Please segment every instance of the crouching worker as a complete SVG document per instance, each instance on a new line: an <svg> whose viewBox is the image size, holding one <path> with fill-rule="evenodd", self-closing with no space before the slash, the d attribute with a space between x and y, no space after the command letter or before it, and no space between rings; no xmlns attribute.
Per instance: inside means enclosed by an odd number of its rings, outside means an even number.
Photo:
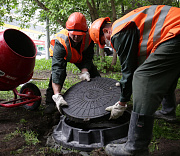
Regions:
<svg viewBox="0 0 180 156"><path fill-rule="evenodd" d="M148 146L151 140L154 120L154 115L164 97L169 104L162 108L167 110L167 114L174 114L175 108L174 93L180 73L180 13L180 8L162 5L153 5L151 6L147 6L136 9L127 14L113 23L110 23L110 19L109 17L97 19L91 26L90 31L91 38L102 47L110 42L112 46L116 51L120 60L122 72L122 78L120 82L121 92L120 100L115 104L106 108L107 111L111 111L110 119L115 119L122 115L127 106L126 104L130 99L131 93L133 93L133 109L131 116L127 142L123 144L110 144L105 147L106 153L113 156L130 155L149 155ZM167 109L167 107L172 107L173 109Z"/></svg>
<svg viewBox="0 0 180 156"><path fill-rule="evenodd" d="M76 13L71 14L68 19L66 23L66 29L63 30L56 34L54 39L52 40L51 41L51 48L53 52L52 63L52 74L50 79L49 86L46 92L46 103L47 107L45 109L45 113L48 114L52 114L55 110L55 104L58 109L60 112L60 107L64 105L68 105L66 101L63 98L61 91L64 82L67 75L66 70L67 62L73 63L78 67L81 72L80 77L81 80L85 80L90 81L90 78L95 78L93 77L101 76L100 75L93 63L92 58L93 60L94 50L94 43L91 39L88 30L88 28L85 17L84 15L78 12L74 12Z"/></svg>

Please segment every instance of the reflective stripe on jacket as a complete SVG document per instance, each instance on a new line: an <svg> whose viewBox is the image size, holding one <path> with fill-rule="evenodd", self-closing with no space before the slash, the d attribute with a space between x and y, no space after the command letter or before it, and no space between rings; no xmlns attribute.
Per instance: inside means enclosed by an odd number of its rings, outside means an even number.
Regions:
<svg viewBox="0 0 180 156"><path fill-rule="evenodd" d="M150 6L147 6L136 9L127 14L113 23L112 30L112 36L119 32L128 26L131 22L135 22L136 25L139 30L140 34L139 47L138 55L140 60L139 59L140 63L142 58L142 62L143 61L148 57L151 52L154 52L159 44L176 36L180 33L180 8L173 7L164 5L154 5Z"/></svg>
<svg viewBox="0 0 180 156"><path fill-rule="evenodd" d="M50 47L49 52L50 50L50 56L53 56L53 50L55 43L55 39L57 39L64 47L66 51L66 56L64 58L67 62L76 63L78 63L82 61L82 55L83 51L85 51L89 46L91 42L91 39L88 32L83 37L82 42L79 53L75 48L71 47L71 43L68 35L68 31L65 29L64 29L62 30L58 33L55 35L54 39L51 40Z"/></svg>

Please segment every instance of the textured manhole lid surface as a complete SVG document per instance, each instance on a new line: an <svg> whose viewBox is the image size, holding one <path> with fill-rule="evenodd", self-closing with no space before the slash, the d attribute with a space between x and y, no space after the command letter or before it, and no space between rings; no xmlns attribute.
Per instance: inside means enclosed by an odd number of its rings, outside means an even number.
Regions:
<svg viewBox="0 0 180 156"><path fill-rule="evenodd" d="M66 115L72 119L78 120L88 121L92 119L100 118L106 115L107 115L111 114L104 109L107 107L113 105L119 100L120 94L120 88L115 85L118 81L113 79L107 78L98 77L96 78L92 78L90 82L84 81L82 81L74 85L65 92L64 97L68 104L68 107L62 107L62 109L65 115Z"/></svg>

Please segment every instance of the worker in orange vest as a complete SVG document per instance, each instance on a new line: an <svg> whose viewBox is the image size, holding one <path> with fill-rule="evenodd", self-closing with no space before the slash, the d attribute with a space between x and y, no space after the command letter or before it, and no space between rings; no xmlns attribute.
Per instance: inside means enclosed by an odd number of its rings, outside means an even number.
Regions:
<svg viewBox="0 0 180 156"><path fill-rule="evenodd" d="M92 61L94 53L94 43L90 37L88 30L88 26L87 25L85 16L82 13L78 12L73 12L69 17L66 23L66 29L61 30L60 32L56 34L54 38L51 40L50 51L52 58L52 75L50 79L49 86L46 92L46 103L47 107L45 108L45 112L46 114L50 114L54 112L55 110L55 104L58 109L60 112L60 107L64 105L68 105L66 101L64 99L61 93L61 90L67 74L66 75L66 70L67 62L73 63L78 67L81 72L80 76L79 76L81 80L85 80L90 81L90 78L93 78L100 75L93 63Z"/></svg>
<svg viewBox="0 0 180 156"><path fill-rule="evenodd" d="M174 93L180 73L180 8L163 5L150 5L152 6L147 6L136 9L127 14L113 23L111 23L109 17L96 19L92 24L90 28L90 36L102 49L106 43L107 45L111 44L119 57L122 70L122 77L120 81L121 93L119 101L115 104L106 108L106 110L111 112L110 119L115 119L122 115L127 107L127 103L130 99L132 92L133 94L133 109L131 115L127 142L123 144L110 144L105 147L106 153L110 155L149 155L148 146L151 140L154 120L154 112L158 116L168 116L172 119L175 118L175 112L176 106ZM161 111L156 111L164 97L166 100Z"/></svg>

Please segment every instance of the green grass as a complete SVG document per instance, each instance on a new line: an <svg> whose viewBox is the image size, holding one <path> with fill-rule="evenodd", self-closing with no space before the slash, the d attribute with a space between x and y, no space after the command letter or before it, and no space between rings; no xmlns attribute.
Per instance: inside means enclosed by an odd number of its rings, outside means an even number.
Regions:
<svg viewBox="0 0 180 156"><path fill-rule="evenodd" d="M40 143L40 142L37 137L39 135L33 131L29 130L25 132L22 132L22 134L24 137L27 145L35 145L39 143Z"/></svg>
<svg viewBox="0 0 180 156"><path fill-rule="evenodd" d="M166 122L162 120L155 120L154 125L154 131L153 135L154 139L166 138L167 139L176 140L180 139L180 130L176 124L171 124Z"/></svg>
<svg viewBox="0 0 180 156"><path fill-rule="evenodd" d="M24 131L22 131L18 129L16 130L15 131L10 133L11 134L6 135L6 137L2 139L5 141L11 140L17 136L19 135L25 138L26 144L28 145L32 145L30 144L35 145L39 143L39 140L37 138L37 134L34 132L30 130ZM21 120L20 122L22 122Z"/></svg>
<svg viewBox="0 0 180 156"><path fill-rule="evenodd" d="M36 71L47 70L51 70L52 59L51 58L47 60L44 58L42 59L36 59L35 66L34 70ZM68 62L67 65L66 70L69 71L70 71L75 74L78 73L79 73L79 69L73 64Z"/></svg>
<svg viewBox="0 0 180 156"><path fill-rule="evenodd" d="M29 145L34 145L34 146L38 144L39 142L40 144L40 142L37 137L38 135L33 131L29 130L25 131L22 131L18 129L16 130L13 132L12 132L4 137L3 140L4 142L9 141L13 139L18 136L22 137L24 138L26 143L29 147ZM27 147L26 145L24 146L21 147L21 148L14 151L9 152L13 155L15 155L23 153L24 151ZM21 123L23 122L24 124L25 120L23 121L22 121L23 119L19 122Z"/></svg>
<svg viewBox="0 0 180 156"><path fill-rule="evenodd" d="M49 78L46 80L36 80L30 81L33 83L40 89L47 89L49 82Z"/></svg>
<svg viewBox="0 0 180 156"><path fill-rule="evenodd" d="M175 87L179 89L180 87L180 77L178 80L177 87Z"/></svg>
<svg viewBox="0 0 180 156"><path fill-rule="evenodd" d="M3 140L4 142L7 141L11 140L17 136L21 134L20 130L18 129L16 130L13 132L12 132L4 137Z"/></svg>
<svg viewBox="0 0 180 156"><path fill-rule="evenodd" d="M74 74L80 73L79 69L73 64L68 62L67 65L66 70L73 73Z"/></svg>
<svg viewBox="0 0 180 156"><path fill-rule="evenodd" d="M42 59L36 59L35 66L34 70L36 71L45 70L51 70L52 59L51 58L47 60L44 58Z"/></svg>

